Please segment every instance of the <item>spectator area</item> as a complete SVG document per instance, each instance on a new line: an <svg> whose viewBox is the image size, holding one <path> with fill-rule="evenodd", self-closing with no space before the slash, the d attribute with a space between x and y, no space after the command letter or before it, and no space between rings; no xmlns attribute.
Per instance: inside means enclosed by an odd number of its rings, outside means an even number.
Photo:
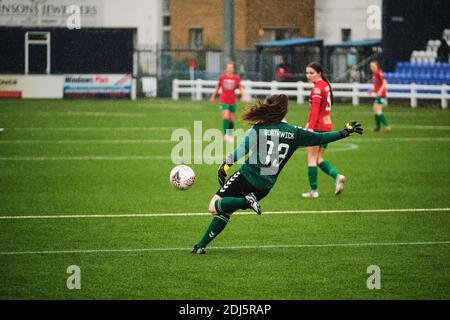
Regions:
<svg viewBox="0 0 450 320"><path fill-rule="evenodd" d="M385 76L388 82L392 84L409 84L413 83L427 85L440 85L445 84L450 85L450 64L438 62L434 63L399 62L398 61L395 72L391 73L386 72Z"/></svg>

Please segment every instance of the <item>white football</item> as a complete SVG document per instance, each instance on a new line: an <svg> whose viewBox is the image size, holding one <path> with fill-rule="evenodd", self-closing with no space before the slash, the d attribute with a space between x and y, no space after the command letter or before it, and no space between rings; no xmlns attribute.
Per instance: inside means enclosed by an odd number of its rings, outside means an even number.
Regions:
<svg viewBox="0 0 450 320"><path fill-rule="evenodd" d="M176 165L178 166L174 167L170 173L170 183L176 188L180 190L186 190L188 189L194 184L195 180L195 174L193 170L189 166L185 165Z"/></svg>

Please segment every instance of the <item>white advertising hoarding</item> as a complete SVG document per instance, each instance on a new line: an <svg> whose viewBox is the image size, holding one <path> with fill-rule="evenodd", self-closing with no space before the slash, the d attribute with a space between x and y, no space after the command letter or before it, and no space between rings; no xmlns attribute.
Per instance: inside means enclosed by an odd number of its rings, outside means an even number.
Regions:
<svg viewBox="0 0 450 320"><path fill-rule="evenodd" d="M72 75L64 75L64 97L67 98L131 98L132 92L132 76L129 74L76 74Z"/></svg>
<svg viewBox="0 0 450 320"><path fill-rule="evenodd" d="M0 75L0 98L45 99L63 99L64 76L62 75Z"/></svg>
<svg viewBox="0 0 450 320"><path fill-rule="evenodd" d="M74 98L118 98L133 99L135 95L135 85L133 85L133 80L131 74L75 74L73 75L0 75L0 98L9 99L51 99Z"/></svg>

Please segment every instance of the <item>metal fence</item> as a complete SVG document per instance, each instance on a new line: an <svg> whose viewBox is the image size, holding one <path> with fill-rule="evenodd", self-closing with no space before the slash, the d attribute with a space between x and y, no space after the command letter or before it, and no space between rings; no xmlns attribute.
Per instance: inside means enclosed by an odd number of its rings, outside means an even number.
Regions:
<svg viewBox="0 0 450 320"><path fill-rule="evenodd" d="M149 77L156 78L158 96L170 97L172 93L173 79L188 80L194 79L217 80L219 75L223 73L225 63L222 52L214 49L191 50L187 49L170 49L156 46L135 49L135 60L134 75L138 81L138 94L142 92L142 79ZM236 51L234 61L236 72L242 79L254 81L271 81L276 79L276 65L282 61L283 56L287 57L291 65L293 75L291 79L294 84L298 81L306 81L304 73L307 64L312 61L317 61L330 66L331 79L335 82L346 82L353 81L366 82L368 77L366 57L358 57L354 64L339 64L340 59L345 59L341 52L326 57L327 61L322 61L320 53L316 48L300 47L287 51L280 49L268 49L263 51L258 58L257 50ZM189 66L191 61L195 61L196 67L194 73L190 72ZM346 67L338 69L337 64Z"/></svg>
<svg viewBox="0 0 450 320"><path fill-rule="evenodd" d="M135 50L135 70L134 75L140 82L140 78L153 77L157 78L158 90L158 96L165 96L170 97L172 88L171 88L173 79L196 79L200 78L209 80L216 79L224 72L224 67L225 63L222 52L212 49L197 50L181 49L169 49L157 46L142 48ZM256 51L247 50L249 51L236 51L234 63L236 68L236 72L242 79L257 80L261 78L261 72L257 70L256 61ZM195 61L196 66L193 74L191 73L189 67L191 61ZM272 67L265 63L262 73L270 74L264 70Z"/></svg>
<svg viewBox="0 0 450 320"><path fill-rule="evenodd" d="M267 82L244 80L242 84L244 88L244 101L252 101L256 98L264 98L269 95L276 94L285 94L296 99L298 103L304 103L306 97L308 97L313 86L311 83L297 82L288 83L275 81ZM450 85L419 85L413 84L407 85L389 84L387 85L389 99L409 99L411 107L416 108L420 99L428 99L440 100L442 109L447 109L450 96ZM172 99L177 100L182 96L188 96L195 100L201 100L211 95L217 82L216 81L199 79L195 80L184 80L174 79L172 87ZM331 83L334 98L345 98L350 99L355 106L360 104L360 98L372 98L368 91L372 86L372 84L354 83Z"/></svg>

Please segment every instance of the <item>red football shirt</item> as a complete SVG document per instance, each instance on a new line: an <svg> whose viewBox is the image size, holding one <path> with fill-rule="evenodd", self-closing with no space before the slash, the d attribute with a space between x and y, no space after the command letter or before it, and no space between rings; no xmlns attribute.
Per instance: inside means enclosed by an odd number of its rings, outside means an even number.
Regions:
<svg viewBox="0 0 450 320"><path fill-rule="evenodd" d="M309 118L308 122L307 129L311 129L315 131L332 131L331 110L331 91L330 87L327 82L323 80L320 80L315 83L313 88L310 94L310 107Z"/></svg>
<svg viewBox="0 0 450 320"><path fill-rule="evenodd" d="M219 101L221 104L232 105L236 104L237 99L236 98L235 90L239 88L240 86L240 77L234 74L230 76L223 74L219 79L219 88L222 88L220 96Z"/></svg>
<svg viewBox="0 0 450 320"><path fill-rule="evenodd" d="M385 79L383 72L380 70L378 70L378 71L374 73L372 79L374 83L375 89L375 93L380 97L386 97L386 88L383 90L381 95L378 95L378 93L380 89L382 86L383 82Z"/></svg>

